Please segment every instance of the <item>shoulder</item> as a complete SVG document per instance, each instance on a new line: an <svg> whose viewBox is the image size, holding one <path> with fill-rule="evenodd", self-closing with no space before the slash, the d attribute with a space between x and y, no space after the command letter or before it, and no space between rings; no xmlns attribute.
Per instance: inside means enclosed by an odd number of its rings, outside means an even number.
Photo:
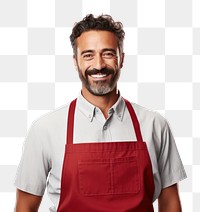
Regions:
<svg viewBox="0 0 200 212"><path fill-rule="evenodd" d="M59 126L64 124L66 123L66 119L68 112L69 107L69 103L55 109L54 110L44 114L33 121L31 128L34 129L41 131L45 130L49 130L59 128Z"/></svg>
<svg viewBox="0 0 200 212"><path fill-rule="evenodd" d="M140 123L140 125L147 125L147 123L149 127L151 127L153 126L157 128L164 129L167 127L168 127L168 123L165 117L159 113L159 112L148 109L142 106L135 103L131 103L134 109Z"/></svg>
<svg viewBox="0 0 200 212"><path fill-rule="evenodd" d="M174 136L169 124L166 118L158 112L156 111L150 110L142 106L135 103L131 103L134 109L138 119L140 126L141 132L145 141L147 141L148 145L152 145L150 149L155 148L157 153L159 153L162 146L169 142L169 143L174 142Z"/></svg>

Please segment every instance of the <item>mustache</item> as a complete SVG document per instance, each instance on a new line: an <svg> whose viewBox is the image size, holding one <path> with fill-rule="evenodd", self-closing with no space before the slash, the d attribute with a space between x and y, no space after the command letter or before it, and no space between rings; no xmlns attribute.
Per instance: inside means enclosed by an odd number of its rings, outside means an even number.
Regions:
<svg viewBox="0 0 200 212"><path fill-rule="evenodd" d="M103 68L99 70L94 68L95 69L88 69L85 71L85 75L89 75L100 74L104 74L109 75L110 74L114 74L114 70L112 69L107 68Z"/></svg>

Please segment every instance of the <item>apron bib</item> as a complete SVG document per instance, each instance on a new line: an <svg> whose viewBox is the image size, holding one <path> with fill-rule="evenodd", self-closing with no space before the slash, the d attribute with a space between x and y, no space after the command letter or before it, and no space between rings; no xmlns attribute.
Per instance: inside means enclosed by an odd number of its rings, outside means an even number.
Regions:
<svg viewBox="0 0 200 212"><path fill-rule="evenodd" d="M151 163L145 141L143 141L138 121L132 105L126 100L125 101L131 117L137 140L132 142L113 142L91 143L85 143L73 144L74 114L75 113L76 99L69 105L66 146L62 171L60 200L57 212L154 212L152 203L154 191L154 182Z"/></svg>

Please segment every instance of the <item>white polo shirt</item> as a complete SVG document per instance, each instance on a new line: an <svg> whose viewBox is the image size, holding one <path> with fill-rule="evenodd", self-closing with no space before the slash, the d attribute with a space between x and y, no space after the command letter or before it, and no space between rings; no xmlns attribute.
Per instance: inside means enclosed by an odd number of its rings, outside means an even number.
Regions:
<svg viewBox="0 0 200 212"><path fill-rule="evenodd" d="M67 123L69 104L68 104L41 117L36 121L32 125L25 140L23 153L15 181L15 186L19 189L35 195L43 196L46 187L49 196L56 210L59 202L61 183L61 176L66 140L66 135ZM139 122L143 139L146 142L152 164L155 187L154 200L158 198L161 189L174 184L185 178L186 174L175 144L173 136L166 120L161 115L156 112L151 111L136 104L132 103ZM125 104L124 99L120 96L115 104L109 109L109 116L106 121L100 109L91 104L81 95L78 96L75 113L74 139L74 143L99 142L134 141L136 141L135 133L130 116Z"/></svg>

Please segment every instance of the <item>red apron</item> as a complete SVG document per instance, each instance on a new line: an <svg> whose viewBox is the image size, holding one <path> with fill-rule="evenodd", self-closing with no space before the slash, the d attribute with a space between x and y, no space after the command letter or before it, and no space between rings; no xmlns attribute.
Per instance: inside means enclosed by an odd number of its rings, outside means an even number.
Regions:
<svg viewBox="0 0 200 212"><path fill-rule="evenodd" d="M130 103L126 99L125 101L131 117L137 140L134 142L115 142L87 143L73 144L74 114L75 113L76 99L70 105L68 116L68 125L66 146L62 172L60 201L57 212L154 212L152 203L154 191L154 183L151 163L146 144L143 140L142 137L139 124L135 113Z"/></svg>

